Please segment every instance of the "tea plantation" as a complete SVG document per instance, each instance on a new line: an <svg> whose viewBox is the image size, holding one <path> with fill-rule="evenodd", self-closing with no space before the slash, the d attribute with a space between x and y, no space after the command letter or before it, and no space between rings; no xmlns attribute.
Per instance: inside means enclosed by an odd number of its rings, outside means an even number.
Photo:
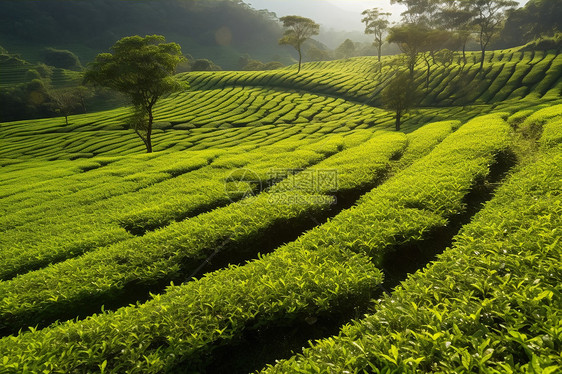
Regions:
<svg viewBox="0 0 562 374"><path fill-rule="evenodd" d="M0 123L0 373L244 373L390 373L413 372L562 373L562 55L555 52L510 50L489 52L482 72L478 55L469 53L466 65L458 55L450 65L417 66L415 80L424 92L416 108L408 114L400 132L394 131L393 113L382 109L380 94L395 73L389 56L378 70L376 58L366 57L304 64L300 75L293 66L274 71L182 73L179 77L191 87L164 98L155 108L154 154L144 154L144 145L127 126L129 108L70 116L68 126L59 118ZM14 82L21 80L21 68L3 69L1 76ZM60 71L60 86L74 75Z"/></svg>

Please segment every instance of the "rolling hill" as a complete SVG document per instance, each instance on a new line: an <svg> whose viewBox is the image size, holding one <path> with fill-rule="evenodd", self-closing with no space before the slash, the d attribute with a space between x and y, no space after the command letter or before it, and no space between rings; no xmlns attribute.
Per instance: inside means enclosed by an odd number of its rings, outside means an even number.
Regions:
<svg viewBox="0 0 562 374"><path fill-rule="evenodd" d="M300 75L294 67L264 72L192 72L179 75L191 88L163 99L156 108L155 154L142 154L144 146L127 127L128 108L71 116L69 127L59 118L0 123L0 213L0 334L0 372L211 372L321 373L438 371L443 372L555 372L562 367L560 326L562 194L562 56L554 51L524 52L514 49L490 52L481 73L473 53L465 66L458 57L450 66L432 66L428 87L398 133L394 130L393 114L381 108L379 94L394 74L387 57L379 73L372 57L304 64ZM422 64L415 78L421 87L427 79Z"/></svg>

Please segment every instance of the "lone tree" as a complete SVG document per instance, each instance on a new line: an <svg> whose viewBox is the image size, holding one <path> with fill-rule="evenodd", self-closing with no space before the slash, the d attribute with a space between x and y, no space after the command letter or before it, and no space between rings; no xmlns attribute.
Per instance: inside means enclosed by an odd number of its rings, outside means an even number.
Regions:
<svg viewBox="0 0 562 374"><path fill-rule="evenodd" d="M362 21L365 25L365 34L374 34L374 40L373 45L377 48L378 54L378 60L380 63L381 59L382 46L384 43L384 35L388 28L389 24L388 17L392 14L383 12L378 8L374 8L372 9L368 9L362 12L363 17Z"/></svg>
<svg viewBox="0 0 562 374"><path fill-rule="evenodd" d="M396 131L400 131L403 115L409 111L414 106L418 96L418 89L409 73L405 71L397 71L388 84L382 91L382 101L385 108L394 112L395 114L395 125Z"/></svg>
<svg viewBox="0 0 562 374"><path fill-rule="evenodd" d="M475 16L474 9L463 0L442 0L443 4L439 11L436 18L439 25L445 30L455 33L460 47L462 48L463 62L463 67L467 64L466 51L466 46L474 30L474 20Z"/></svg>
<svg viewBox="0 0 562 374"><path fill-rule="evenodd" d="M411 79L414 79L415 68L416 64L420 58L422 53L426 51L426 47L429 30L426 27L414 24L408 24L406 25L390 28L387 40L390 43L396 43L402 52L406 55L408 67Z"/></svg>
<svg viewBox="0 0 562 374"><path fill-rule="evenodd" d="M509 0L463 0L464 7L469 12L473 12L474 14L473 24L477 27L478 39L481 49L481 61L479 70L482 71L485 57L485 52L490 42L501 30L502 25L507 17L506 14L507 10L513 9L519 4L515 1Z"/></svg>
<svg viewBox="0 0 562 374"><path fill-rule="evenodd" d="M65 117L65 122L68 126L68 116L75 113L76 111L80 109L85 112L85 107L84 100L90 93L85 87L81 86L80 87L64 88L53 90L48 92L50 98L56 110Z"/></svg>
<svg viewBox="0 0 562 374"><path fill-rule="evenodd" d="M313 36L319 34L319 25L311 19L299 16L293 15L291 16L286 16L279 19L281 21L285 30L283 37L279 41L279 45L289 45L294 47L297 51L299 55L299 62L297 74L300 73L302 61L302 46L304 42Z"/></svg>
<svg viewBox="0 0 562 374"><path fill-rule="evenodd" d="M133 112L130 125L145 144L147 153L152 153L152 143L153 109L158 100L164 95L177 90L182 86L173 76L177 66L183 59L180 46L175 43L165 43L165 37L158 35L148 35L143 38L139 36L126 37L116 42L111 49L113 53L103 53L98 55L85 74L85 82L109 88L125 94L130 100L133 106Z"/></svg>

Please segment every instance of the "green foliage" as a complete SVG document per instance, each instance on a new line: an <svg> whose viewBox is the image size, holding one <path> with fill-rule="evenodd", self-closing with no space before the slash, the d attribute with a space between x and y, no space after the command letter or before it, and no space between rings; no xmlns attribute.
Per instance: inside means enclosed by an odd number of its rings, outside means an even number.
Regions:
<svg viewBox="0 0 562 374"><path fill-rule="evenodd" d="M149 286L187 276L198 268L202 259L213 254L218 244L228 258L245 258L271 235L276 235L287 225L299 226L311 217L320 216L334 201L327 196L320 198L315 195L335 193L334 189L344 191L366 191L380 182L388 166L389 159L405 145L405 135L381 133L369 142L342 152L295 176L288 175L278 188L273 188L270 194L264 194L202 214L184 221L170 224L165 229L146 234L141 238L126 241L44 269L22 275L0 286L0 292L4 303L0 310L7 321L3 328L31 325L43 320L53 319L63 311L67 315L80 312L86 294L91 299L96 295L101 305L122 298L127 286L133 283ZM163 181L161 190L170 188L176 195L180 192L179 185L191 179L192 196L171 202L161 199L158 203L144 205L135 215L127 214L129 222L135 220L145 228L161 218L160 226L171 222L170 216L190 206L194 208L212 202L209 195L216 200L240 199L232 195L225 196L225 179L232 177L232 170L223 169L233 157L219 158L210 166L220 167L219 177L214 185L203 180L213 174L211 169L200 169L202 179L195 179L193 173L176 182L178 187L171 189L172 185ZM318 155L305 150L288 152L282 159L278 153L275 159L256 152L243 155L247 163L235 165L250 171L267 186L266 176L276 170L299 170L308 164L319 160ZM315 181L322 181L321 171L336 171L338 184L308 186L298 175L315 176ZM371 157L370 162L355 166L354 162L367 156ZM30 250L19 255L20 262L30 257ZM22 292L8 296L8 289L19 288ZM5 262L4 269L14 265L13 260ZM122 204L129 200L126 196L118 196ZM138 219L140 214L148 219L143 222ZM135 198L142 200L150 191ZM143 247L142 256L138 252L139 247ZM206 192L195 194L202 189Z"/></svg>
<svg viewBox="0 0 562 374"><path fill-rule="evenodd" d="M279 45L289 45L295 48L299 55L298 73L300 73L302 60L302 45L313 36L319 34L319 25L317 24L311 19L299 16L285 16L280 18L281 21L285 30L283 36L279 41Z"/></svg>
<svg viewBox="0 0 562 374"><path fill-rule="evenodd" d="M153 109L155 105L162 96L178 90L181 86L172 76L177 66L183 59L180 46L175 43L165 43L165 37L157 35L148 35L143 38L139 36L126 37L116 42L112 48L114 54L106 53L98 55L85 74L85 82L109 88L124 94L129 98L133 106L133 114L130 121L130 125L145 144L148 153L152 153L152 141Z"/></svg>
<svg viewBox="0 0 562 374"><path fill-rule="evenodd" d="M40 51L47 46L54 46L59 49L70 49L85 63L93 60L97 54L123 36L150 33L164 35L166 39L176 41L187 51L198 58L210 58L219 65L229 69L235 69L238 56L243 53L249 53L262 61L269 60L280 54L283 63L288 63L290 58L276 43L282 30L273 14L267 11L253 9L242 1L215 1L167 0L163 3L150 3L132 1L118 2L111 0L96 0L95 6L88 2L67 2L59 0L47 0L39 2L32 0L23 0L18 2L0 2L0 35L2 40L7 40L24 46L21 52L25 58L33 61L40 60ZM10 45L1 43L9 49Z"/></svg>
<svg viewBox="0 0 562 374"><path fill-rule="evenodd" d="M240 267L233 266L180 286L171 286L164 295L156 295L153 300L141 305L123 308L114 313L103 313L79 322L68 322L48 329L0 339L0 350L5 358L0 364L3 370L15 370L24 366L33 371L96 371L101 364L113 372L160 372L170 370L179 365L189 365L192 370L197 370L198 363L216 347L235 339L244 329L255 329L280 321L289 322L323 314L327 311L366 302L372 286L381 282L381 273L365 257L335 248L307 251L295 246L287 247Z"/></svg>
<svg viewBox="0 0 562 374"><path fill-rule="evenodd" d="M396 43L407 58L407 64L412 80L414 77L414 70L417 63L421 56L420 53L424 51L428 30L427 28L419 25L409 24L410 25L398 26L390 28L387 40L390 43Z"/></svg>
<svg viewBox="0 0 562 374"><path fill-rule="evenodd" d="M0 350L7 359L1 364L6 368L15 368L22 365L34 370L84 370L101 364L114 371L135 370L168 370L183 361L195 366L216 347L240 336L242 331L323 314L347 305L358 305L366 302L375 285L381 282L381 275L364 253L380 258L383 250L398 237L417 240L427 234L426 224L446 225L446 221L438 214L452 215L462 209L462 197L480 173L486 174L494 153L506 146L506 125L494 117L465 125L424 158L363 198L358 206L342 213L328 223L309 232L297 240L241 267L230 267L181 286L169 288L165 293L144 304L90 317L83 321L63 323L40 331L33 331L0 340ZM90 281L70 281L67 277L53 276L53 283L61 287L49 301L68 307L66 292L75 286L91 299L91 292L111 287L109 277L115 274L151 274L146 281L179 271L178 265L172 265L174 255L163 253L175 242L187 252L193 250L195 244L222 243L219 250L225 250L231 244L196 235L197 241L185 241L185 235L194 228L195 220L189 220L165 240L166 247L150 240L166 233L158 232L138 239L125 251L123 246L116 246L113 251L100 250L90 265L83 264L63 273L84 276L102 265L135 269L118 271L106 269ZM259 201L265 201L269 194L263 194L243 204L233 204L231 217L222 216L226 221L249 220L235 227L219 223L209 226L213 215L220 219L219 210L199 218L207 236L225 230L241 230L248 233L278 210L308 209L297 205L260 207ZM383 168L394 151L381 146L388 143L398 150L404 146L404 134L380 134L361 147L344 152L322 166L339 166L346 172L345 165L368 151L376 152L375 160L380 160L378 168ZM451 130L452 123L440 123L411 137L412 154L423 156ZM426 205L427 212L410 208L414 196ZM451 201L446 193L436 194L435 188L447 186L446 191L458 193ZM5 305L9 304L11 309L27 303L3 297ZM76 344L71 337L76 335L89 336L86 342ZM32 279L32 272L11 282L23 282ZM55 269L71 265L73 260L49 268ZM38 283L26 285L38 294ZM147 259L149 254L160 256L161 260ZM235 243L247 234L230 238ZM37 279L52 279L44 273ZM359 170L349 169L353 175L358 175ZM44 301L48 297L44 293L38 300ZM455 167L462 160L465 164L460 168ZM414 177L424 182L412 183ZM372 171L374 164L364 167ZM386 225L396 229L380 229ZM453 157L456 161L442 162ZM293 193L301 194L297 188Z"/></svg>
<svg viewBox="0 0 562 374"><path fill-rule="evenodd" d="M448 220L463 213L465 206L464 200L469 192L478 182L486 179L490 172L488 167L494 163L495 155L509 148L509 126L497 116L490 116L476 119L466 124L449 136L426 156L422 157L451 130L451 123L444 122L437 124L425 131L421 127L419 135L411 138L411 142L405 154L406 161L404 165L409 165L407 160L417 159L411 166L398 173L382 185L362 197L358 206L335 217L329 224L311 231L308 235L316 237L320 247L345 238L353 243L354 250L364 252L373 257L376 264L380 265L385 257L398 246L425 238L430 232L446 225Z"/></svg>
<svg viewBox="0 0 562 374"><path fill-rule="evenodd" d="M195 59L197 60L193 60L190 64L191 71L218 71L222 70L221 67L215 64L211 61L207 59Z"/></svg>
<svg viewBox="0 0 562 374"><path fill-rule="evenodd" d="M48 47L43 52L43 62L50 66L57 68L72 70L81 70L82 67L79 58L72 52L68 50L61 50Z"/></svg>
<svg viewBox="0 0 562 374"><path fill-rule="evenodd" d="M562 11L556 0L529 0L523 7L510 12L503 29L501 33L501 41L511 47L518 46L527 42L531 42L525 48L546 50L559 48L560 42L560 38L543 38L546 36L550 36L558 32L562 31L562 25L560 24L562 17Z"/></svg>
<svg viewBox="0 0 562 374"><path fill-rule="evenodd" d="M59 119L4 123L0 126L2 179L0 183L0 319L6 332L32 325L31 331L0 339L0 372L125 372L206 371L217 349L279 326L289 328L313 321L362 313L383 280L378 267L403 255L402 249L428 242L437 234L456 226L471 200L495 175L500 159L510 151L512 130L534 129L531 138L540 137L539 144L527 148L546 152L535 170L518 168L512 174L533 178L519 190L512 183L465 228L454 247L383 301L369 316L326 344L311 365L301 357L280 364L279 372L318 371L370 370L425 371L525 371L531 367L554 371L559 350L556 329L542 321L558 321L557 301L552 285L558 284L553 247L557 246L558 189L536 188L559 180L560 108L560 58L557 53L498 51L487 54L485 69L478 75L478 55L469 52L466 65L458 53L447 67L432 63L423 106L465 102L466 107L424 107L402 125L406 134L385 131L393 126L390 112L362 104L374 93L379 97L395 73L386 57L381 71L375 71L376 57L312 63L298 76L291 70L236 72L190 72L177 77L191 84L192 90L165 95L155 110L155 137L160 153L131 156L143 147L123 128L128 120L128 108L72 116L68 127ZM338 171L338 187L313 178L322 170ZM415 65L413 81L417 87L425 82L424 61ZM505 270L519 281L482 276L488 271ZM551 288L524 283L525 278L537 280L540 273ZM482 304L497 288L497 309ZM246 199L245 191L260 191L256 178L270 189ZM78 317L85 318L42 328L52 321ZM51 76L54 81L67 72L56 68ZM114 311L91 316L104 305ZM162 290L171 281L188 283ZM242 187L226 197L225 187ZM149 291L161 293L145 303ZM16 70L2 69L0 73L7 77ZM523 292L535 301L521 302ZM333 207L333 195L344 205ZM33 88L45 88L45 83L34 82ZM35 66L26 64L21 74ZM121 307L137 300L137 306ZM464 92L456 87L473 87Z"/></svg>
<svg viewBox="0 0 562 374"><path fill-rule="evenodd" d="M382 101L385 108L394 112L395 114L395 121L396 131L400 131L402 116L412 108L417 100L419 94L417 90L417 86L408 73L398 71L394 77L392 77L389 83L382 92Z"/></svg>
<svg viewBox="0 0 562 374"><path fill-rule="evenodd" d="M303 353L267 369L267 373L302 372L408 372L558 372L562 364L559 353L562 347L560 340L560 266L559 243L562 212L559 195L562 190L562 150L559 146L541 155L538 160L515 173L497 192L494 198L456 238L455 244L424 270L412 275L389 295L379 301L374 313L343 328L338 336L317 342Z"/></svg>
<svg viewBox="0 0 562 374"><path fill-rule="evenodd" d="M382 107L381 92L388 84L394 72L387 57L383 58L383 70L372 69L377 62L376 57L357 57L350 60L307 63L306 68L297 77L290 69L256 72L193 72L180 75L179 79L189 82L193 90L168 96L159 101L155 114L158 122L167 126L165 130L154 130L155 150L199 150L211 147L229 147L242 144L249 136L254 147L258 141L270 144L271 126L285 132L286 136L303 136L316 139L337 129L389 129L395 126L391 113L361 103ZM478 58L476 53L468 52L469 62L464 66L461 54L455 54L454 62L448 68L432 67L429 88L416 104L416 115L407 117L401 127L407 132L429 122L450 119L468 120L478 115L490 112L495 108L512 113L525 109L536 110L538 105L554 105L560 101L562 57L556 53L536 54L509 50L494 52L490 62L486 64L486 74L478 74ZM119 155L135 153L142 150L135 138L122 132L128 123L127 110L121 109L72 117L72 129L66 128L60 119L35 121L31 123L4 123L0 129L4 145L0 150L0 158L17 158L66 159L79 155ZM1 116L18 111L28 102L27 94L21 93L17 104L11 99L2 107ZM109 97L102 102L95 97L86 101L86 109L90 111L109 102ZM415 78L416 85L422 86L424 65L417 63ZM56 87L66 84L68 75L61 82L58 75L51 80ZM0 68L0 76L10 79L13 70ZM45 108L52 115L50 102ZM533 77L525 78L533 70Z"/></svg>

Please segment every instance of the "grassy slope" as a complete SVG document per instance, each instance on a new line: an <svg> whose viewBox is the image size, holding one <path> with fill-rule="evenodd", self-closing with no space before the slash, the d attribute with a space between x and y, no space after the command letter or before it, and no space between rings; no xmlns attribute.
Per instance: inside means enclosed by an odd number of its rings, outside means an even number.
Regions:
<svg viewBox="0 0 562 374"><path fill-rule="evenodd" d="M317 139L328 134L358 129L390 129L392 125L392 114L365 104L371 101L377 106L380 100L376 94L381 91L392 72L389 67L383 68L382 73L374 73L375 58L362 57L346 60L305 64L303 72L297 76L292 68L268 72L209 72L183 74L183 78L191 83L192 89L162 100L157 106L156 117L158 122L154 136L155 150L198 150L213 147L228 147L241 144L261 144L270 140L273 132L300 138ZM433 67L429 88L419 108L405 121L404 131L409 132L428 122L454 118L465 121L477 115L496 110L511 112L528 108L538 108L559 101L562 88L562 56L551 53L536 52L496 51L489 55L483 74L477 74L476 55L469 55L469 63L463 67L457 62L448 68ZM61 118L0 124L0 137L5 145L0 150L0 159L28 158L63 159L86 158L98 155L132 154L142 150L142 144L132 132L125 130L128 112L125 107L111 111L72 116L68 128ZM421 82L426 78L420 72L416 79ZM464 103L459 96L470 98Z"/></svg>
<svg viewBox="0 0 562 374"><path fill-rule="evenodd" d="M299 77L289 68L273 72L188 73L182 77L190 82L193 89L162 100L157 110L156 150L166 151L142 156L142 144L124 126L127 108L72 117L69 129L60 118L0 124L2 175L0 201L2 232L6 240L1 248L12 268L3 275L2 300L5 316L0 324L10 322L10 306L35 274L52 273L70 266L84 252L103 254L112 243L121 241L131 248L131 259L120 257L115 267L135 269L136 254L153 237L176 237L173 247L158 239L152 243L156 254L160 244L181 257L187 230L177 229L194 222L220 225L196 239L210 249L224 240L239 240L227 232L220 234L221 213L231 211L232 217L253 211L225 200L222 189L231 172L241 167L256 171L259 178L267 181L269 169L301 168L318 163L355 176L344 183L374 179L374 172L361 156L345 158L380 137L378 130L393 127L391 113L365 104L371 91L380 91L391 72L371 73L374 59L358 58L350 60L307 64ZM488 166L494 163L493 155L504 149L504 139L482 159L456 154L449 159L471 160L482 165L464 170L466 177L451 179L446 191L457 191L453 208L443 213L439 201L433 207L424 196L445 201L439 190L446 167L446 152L436 153L432 176L439 176L434 194L412 182L425 166L400 175L399 171L422 157L459 125L447 122L433 127L421 126L433 121L458 118L461 122L492 111L500 114L476 119L471 126L482 127L474 139L464 133L469 154L485 143L476 141L480 135L487 141L509 129L503 119L531 139L540 135L544 123L543 147L558 145L560 137L560 102L562 55L498 51L489 54L484 75L476 75L474 55L466 67L434 68L425 101L444 107L425 107L417 110L404 125L408 143L402 160L390 162L388 171L412 180L406 184L417 191L404 197L390 181L381 186L380 192L391 201L396 198L404 205L395 209L433 211L439 214L428 213L435 226L446 225L449 215L457 216L465 209L463 197L488 174ZM365 255L378 257L370 250L373 224L368 220L386 219L401 237L389 236L377 251L384 253L409 235L411 214L396 215L401 220L393 221L388 208L378 209L380 199L359 199L360 208L343 212L330 223L291 243L288 248L307 247L305 252L277 248L274 254L241 267L210 275L186 287L206 294L205 285L215 290L207 295L213 303L232 297L231 327L211 312L208 323L198 321L198 313L209 313L203 304L201 311L178 309L211 335L188 338L196 345L211 350L224 331L236 341L250 322L272 324L285 319L289 324L316 313L335 313L329 308L344 304L350 298L365 299L373 290L366 283L380 283L379 270L365 261ZM0 340L0 347L9 358L3 364L17 373L17 361L10 348L29 344L43 353L39 360L27 357L29 367L36 367L58 355L42 348L40 339L57 337L62 328ZM315 210L302 207L292 212L253 221L242 225L249 242L263 234L260 227L279 229L294 215L310 214L314 222ZM251 291L246 296L257 299L266 288L272 292L245 313L235 310L242 294L232 294L228 280L234 278ZM169 345L188 357L199 349L181 341L164 343L165 338L143 331L152 342L148 350ZM94 332L113 318L111 313L87 322L92 341L104 340ZM182 363L155 350L145 364L158 368L165 362ZM154 234L136 239L123 228L132 224L150 231L163 226ZM158 300L142 305L140 319L160 323L144 312L162 308ZM94 370L105 366L103 349L82 367ZM172 290L163 294L165 308L189 294ZM286 284L281 264L307 276ZM123 287L107 278L88 286L103 296L103 287ZM154 280L166 272L181 273L181 264L154 269ZM355 238L346 227L355 218L365 223ZM41 324L40 302L17 303L19 308L37 308L39 319L29 319ZM313 292L294 299L303 284L316 284ZM338 284L321 275L330 272L344 286L338 293L329 291ZM129 321L132 308L117 312L125 326ZM336 263L350 260L358 266L349 272ZM462 83L477 88L466 93L455 89ZM82 335L80 324L69 324L72 334ZM53 293L47 303L66 305ZM205 237L216 232L217 242L207 243ZM77 348L70 340L56 349ZM47 286L56 292L58 274ZM470 96L470 103L459 103L461 93ZM343 252L335 251L326 241L336 242ZM223 205L227 206L204 215L198 213ZM374 186L368 182L359 192L364 193ZM11 251L33 254L9 257ZM137 353L145 349L133 341ZM502 131L485 134L496 126ZM305 364L303 372L315 371ZM84 342L84 352L93 347ZM423 227L418 240L425 239ZM452 139L445 146L455 147ZM121 338L111 335L119 345ZM254 278L261 274L264 283ZM376 188L369 196L378 196Z"/></svg>

